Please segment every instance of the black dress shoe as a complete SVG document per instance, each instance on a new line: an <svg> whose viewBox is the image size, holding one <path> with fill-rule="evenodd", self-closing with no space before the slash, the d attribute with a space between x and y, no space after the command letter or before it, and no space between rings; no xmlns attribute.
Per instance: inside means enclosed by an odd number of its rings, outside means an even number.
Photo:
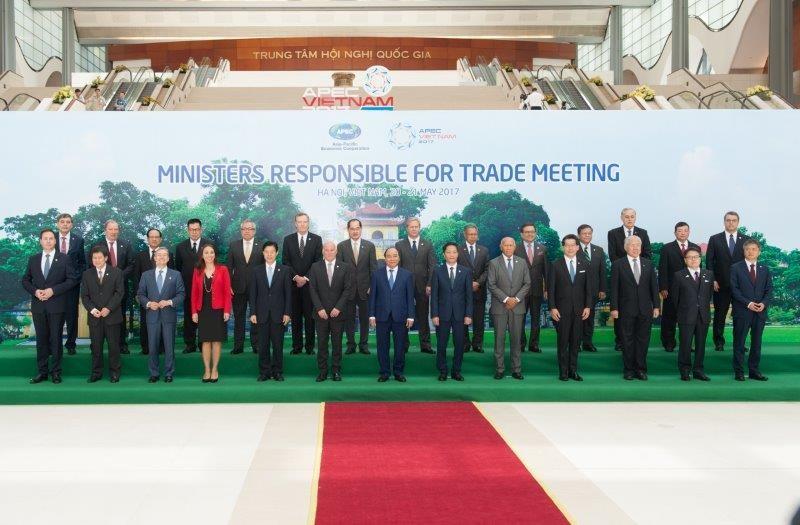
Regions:
<svg viewBox="0 0 800 525"><path fill-rule="evenodd" d="M67 348L67 354L70 355L76 355L76 350L73 346L73 348Z"/></svg>
<svg viewBox="0 0 800 525"><path fill-rule="evenodd" d="M716 345L715 347L715 351L724 351L724 345Z"/></svg>
<svg viewBox="0 0 800 525"><path fill-rule="evenodd" d="M421 350L422 353L430 354L434 354L434 351L429 347L423 347Z"/></svg>
<svg viewBox="0 0 800 525"><path fill-rule="evenodd" d="M49 378L47 374L40 374L30 379L29 383L32 384L37 384L41 382L45 381Z"/></svg>
<svg viewBox="0 0 800 525"><path fill-rule="evenodd" d="M118 383L120 379L120 377L118 376L111 376L110 378L110 382L113 383Z"/></svg>
<svg viewBox="0 0 800 525"><path fill-rule="evenodd" d="M56 384L60 384L62 381L61 375L59 374L52 374L52 383Z"/></svg>
<svg viewBox="0 0 800 525"><path fill-rule="evenodd" d="M438 377L438 381L446 381L447 379L447 374L443 372L441 373L440 373Z"/></svg>
<svg viewBox="0 0 800 525"><path fill-rule="evenodd" d="M738 374L738 372L735 376L735 380L738 381L745 381L745 379L744 374Z"/></svg>
<svg viewBox="0 0 800 525"><path fill-rule="evenodd" d="M315 355L315 350L312 348L308 349L306 349L305 352L308 355Z"/></svg>
<svg viewBox="0 0 800 525"><path fill-rule="evenodd" d="M646 381L648 380L648 377L646 373L644 372L638 372L637 375L637 377L639 380Z"/></svg>
<svg viewBox="0 0 800 525"><path fill-rule="evenodd" d="M317 377L316 378L316 382L322 382L326 380L327 380L327 373L319 373Z"/></svg>
<svg viewBox="0 0 800 525"><path fill-rule="evenodd" d="M582 350L588 352L597 352L597 348L593 345L582 345Z"/></svg>
<svg viewBox="0 0 800 525"><path fill-rule="evenodd" d="M464 381L464 378L461 373L456 372L451 374L452 379L458 381Z"/></svg>
<svg viewBox="0 0 800 525"><path fill-rule="evenodd" d="M298 355L302 353L302 349L294 349L289 353L292 355Z"/></svg>
<svg viewBox="0 0 800 525"><path fill-rule="evenodd" d="M243 349L239 348L234 348L230 353L235 355L236 354L241 354L243 353Z"/></svg>
<svg viewBox="0 0 800 525"><path fill-rule="evenodd" d="M499 380L505 379L504 378L504 373L498 372L497 371L494 375L494 379Z"/></svg>
<svg viewBox="0 0 800 525"><path fill-rule="evenodd" d="M173 381L173 376L165 376L164 382L167 383L172 383ZM212 379L211 382L216 382L217 380Z"/></svg>
<svg viewBox="0 0 800 525"><path fill-rule="evenodd" d="M273 378L275 381L282 382L284 381L284 377L282 373L274 373L273 376Z"/></svg>
<svg viewBox="0 0 800 525"><path fill-rule="evenodd" d="M388 376L384 376L382 375L378 377L377 381L383 383L383 382L387 382L389 378Z"/></svg>
<svg viewBox="0 0 800 525"><path fill-rule="evenodd" d="M270 376L268 375L262 374L258 376L257 381L260 382L268 381L270 378Z"/></svg>
<svg viewBox="0 0 800 525"><path fill-rule="evenodd" d="M515 373L512 373L512 378L519 380L525 379L524 378L524 377L521 373L517 372L513 372Z"/></svg>
<svg viewBox="0 0 800 525"><path fill-rule="evenodd" d="M159 376L150 376L148 380L149 383L154 383L158 382L159 378Z"/></svg>
<svg viewBox="0 0 800 525"><path fill-rule="evenodd" d="M667 352L674 352L675 350L675 348L673 347L666 347L663 349Z"/></svg>
<svg viewBox="0 0 800 525"><path fill-rule="evenodd" d="M120 350L120 354L126 354L124 355L130 354L130 352L127 346L122 346Z"/></svg>
<svg viewBox="0 0 800 525"><path fill-rule="evenodd" d="M628 381L632 381L635 377L633 373L625 373L623 376L624 380Z"/></svg>
<svg viewBox="0 0 800 525"><path fill-rule="evenodd" d="M394 377L396 381L401 382L406 382L407 380L405 376L403 375L396 374Z"/></svg>
<svg viewBox="0 0 800 525"><path fill-rule="evenodd" d="M91 376L87 379L87 383L94 383L101 380L103 378L100 376Z"/></svg>
<svg viewBox="0 0 800 525"><path fill-rule="evenodd" d="M749 374L749 378L754 380L761 381L767 381L768 379L769 378L763 375L759 372L760 373L753 373Z"/></svg>
<svg viewBox="0 0 800 525"><path fill-rule="evenodd" d="M140 351L140 355L149 355L149 350L144 350L144 349Z"/></svg>
<svg viewBox="0 0 800 525"><path fill-rule="evenodd" d="M683 381L690 381L690 376L688 372L681 372L680 376L680 380Z"/></svg>
<svg viewBox="0 0 800 525"><path fill-rule="evenodd" d="M201 381L203 383L210 383L211 381L211 379L209 378L202 378Z"/></svg>
<svg viewBox="0 0 800 525"><path fill-rule="evenodd" d="M484 349L481 347L473 347L472 351L478 353L484 353Z"/></svg>
<svg viewBox="0 0 800 525"><path fill-rule="evenodd" d="M566 382L569 379L567 375L559 375L559 380L562 381Z"/></svg>
<svg viewBox="0 0 800 525"><path fill-rule="evenodd" d="M694 379L702 381L710 381L710 379L705 373L701 372L694 372L693 375Z"/></svg>
<svg viewBox="0 0 800 525"><path fill-rule="evenodd" d="M333 381L338 382L342 380L342 377L340 372L334 372L332 378Z"/></svg>
<svg viewBox="0 0 800 525"><path fill-rule="evenodd" d="M538 347L529 347L528 351L530 352L537 353L542 353L541 349L537 346Z"/></svg>
<svg viewBox="0 0 800 525"><path fill-rule="evenodd" d="M355 354L356 351L354 347L348 347L346 351L345 350L345 354Z"/></svg>
<svg viewBox="0 0 800 525"><path fill-rule="evenodd" d="M576 372L569 375L569 378L575 381L583 381L583 378Z"/></svg>
<svg viewBox="0 0 800 525"><path fill-rule="evenodd" d="M620 344L615 344L615 351L620 351L620 353L623 349L623 346Z"/></svg>
<svg viewBox="0 0 800 525"><path fill-rule="evenodd" d="M364 347L365 348L359 348L359 352L360 354L369 355L371 354L370 350L368 348Z"/></svg>

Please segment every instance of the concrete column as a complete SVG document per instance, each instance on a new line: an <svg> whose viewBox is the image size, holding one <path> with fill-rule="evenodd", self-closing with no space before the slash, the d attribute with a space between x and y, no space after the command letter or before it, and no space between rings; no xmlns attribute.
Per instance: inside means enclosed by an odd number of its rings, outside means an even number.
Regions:
<svg viewBox="0 0 800 525"><path fill-rule="evenodd" d="M770 89L791 103L794 103L793 84L793 23L792 0L770 0L769 27L769 47L768 80Z"/></svg>
<svg viewBox="0 0 800 525"><path fill-rule="evenodd" d="M671 48L672 52L671 71L676 71L680 69L689 67L689 31L688 24L689 20L688 13L688 0L673 0L672 7L672 44Z"/></svg>
<svg viewBox="0 0 800 525"><path fill-rule="evenodd" d="M611 7L609 22L610 54L610 66L614 79L614 84L623 84L623 68L622 64L623 60L622 31L622 8L619 4Z"/></svg>
<svg viewBox="0 0 800 525"><path fill-rule="evenodd" d="M0 0L0 73L9 70L15 70L16 66L15 21L14 0Z"/></svg>
<svg viewBox="0 0 800 525"><path fill-rule="evenodd" d="M75 69L75 41L76 37L74 19L74 11L70 8L62 8L62 78L62 85L71 85L71 76Z"/></svg>

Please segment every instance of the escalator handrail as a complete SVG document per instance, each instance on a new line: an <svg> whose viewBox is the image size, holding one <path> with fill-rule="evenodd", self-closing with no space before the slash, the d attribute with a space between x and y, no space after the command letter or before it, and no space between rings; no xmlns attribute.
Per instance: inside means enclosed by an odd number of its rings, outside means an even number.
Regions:
<svg viewBox="0 0 800 525"><path fill-rule="evenodd" d="M8 101L3 100L7 103L7 107L6 111L10 111L11 106L17 98L22 97L26 97L31 98L35 100L39 103L43 102L42 101L41 99L32 95L22 92L24 93L19 93L17 94Z"/></svg>
<svg viewBox="0 0 800 525"><path fill-rule="evenodd" d="M543 69L549 72L553 75L553 80L560 80L561 78L554 66L550 65L543 65L536 69L535 78L538 80L540 77L540 71Z"/></svg>
<svg viewBox="0 0 800 525"><path fill-rule="evenodd" d="M741 105L743 109L755 109L757 108L740 92L733 90L729 88L718 90L700 97L701 101L704 101L706 99L712 99L724 94L732 95L737 102ZM710 103L707 104L710 110ZM748 103L751 107L749 108L747 106ZM717 84L713 84L709 87L716 85ZM720 82L719 82L719 84L725 84Z"/></svg>
<svg viewBox="0 0 800 525"><path fill-rule="evenodd" d="M4 98L0 97L0 103L1 101L4 105L4 109L0 109L0 111L8 111L8 107L9 107L7 102Z"/></svg>
<svg viewBox="0 0 800 525"><path fill-rule="evenodd" d="M667 98L667 101L670 101L674 98L684 94L688 94L693 96L698 102L698 108L696 109L701 109L701 106L707 109L711 108L699 97L698 97L696 93L690 90L685 90L674 94Z"/></svg>

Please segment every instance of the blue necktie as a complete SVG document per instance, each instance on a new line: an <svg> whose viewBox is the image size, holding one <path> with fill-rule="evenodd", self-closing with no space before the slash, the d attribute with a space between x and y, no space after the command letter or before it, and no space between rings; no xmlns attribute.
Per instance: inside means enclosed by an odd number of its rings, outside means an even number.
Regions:
<svg viewBox="0 0 800 525"><path fill-rule="evenodd" d="M394 273L394 269L390 269L389 272L389 283L390 289L393 289L395 281L393 271Z"/></svg>
<svg viewBox="0 0 800 525"><path fill-rule="evenodd" d="M469 255L471 263L474 264L475 260L474 246L470 246L469 249Z"/></svg>
<svg viewBox="0 0 800 525"><path fill-rule="evenodd" d="M415 257L416 256L418 252L417 243L416 239L415 241L412 241L412 246L411 250Z"/></svg>
<svg viewBox="0 0 800 525"><path fill-rule="evenodd" d="M574 283L575 279L575 272L574 261L575 260L571 259L569 265L569 271L571 282Z"/></svg>
<svg viewBox="0 0 800 525"><path fill-rule="evenodd" d="M267 269L267 273L268 287L271 287L271 284L273 276L273 270L272 266L268 266Z"/></svg>
<svg viewBox="0 0 800 525"><path fill-rule="evenodd" d="M158 293L161 294L161 293L163 286L164 281L163 274L163 270L160 270L158 273L157 281L156 281Z"/></svg>
<svg viewBox="0 0 800 525"><path fill-rule="evenodd" d="M45 262L43 271L43 275L45 279L47 279L51 266L50 258L50 254L46 254L45 257Z"/></svg>
<svg viewBox="0 0 800 525"><path fill-rule="evenodd" d="M735 244L734 237L731 233L729 236L728 246L731 257L733 255L735 248Z"/></svg>

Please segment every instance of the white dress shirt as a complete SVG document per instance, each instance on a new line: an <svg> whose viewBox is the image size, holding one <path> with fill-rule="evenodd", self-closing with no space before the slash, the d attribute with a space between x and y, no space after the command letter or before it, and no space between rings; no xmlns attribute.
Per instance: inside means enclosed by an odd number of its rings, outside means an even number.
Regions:
<svg viewBox="0 0 800 525"><path fill-rule="evenodd" d="M53 250L49 252L43 250L42 253L41 268L43 275L44 273L45 264L47 260L46 255L50 254L49 260L51 268L57 251L55 248L54 250Z"/></svg>

